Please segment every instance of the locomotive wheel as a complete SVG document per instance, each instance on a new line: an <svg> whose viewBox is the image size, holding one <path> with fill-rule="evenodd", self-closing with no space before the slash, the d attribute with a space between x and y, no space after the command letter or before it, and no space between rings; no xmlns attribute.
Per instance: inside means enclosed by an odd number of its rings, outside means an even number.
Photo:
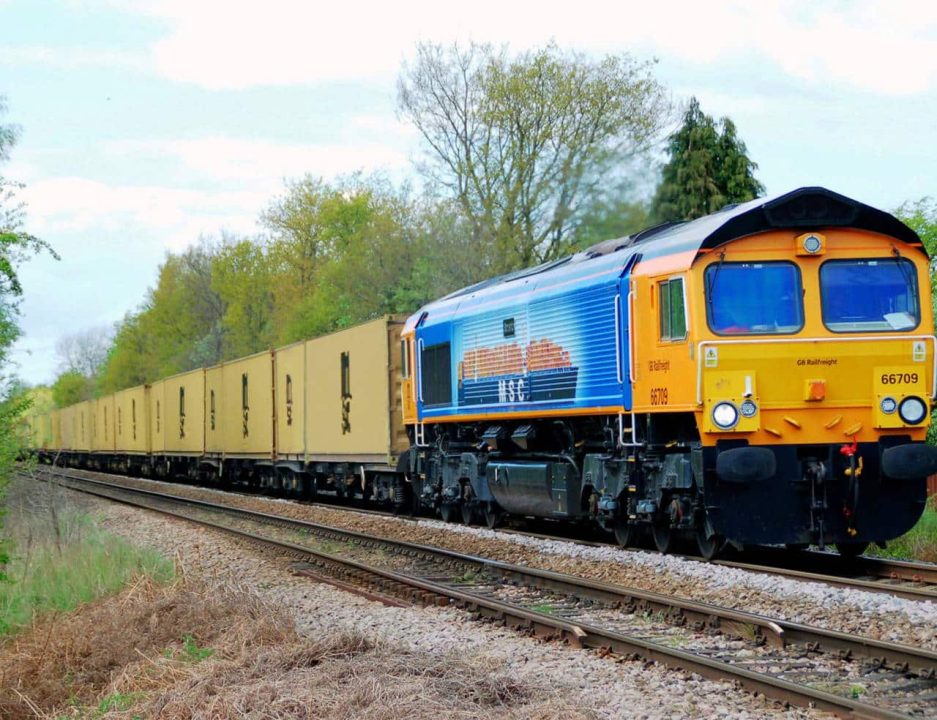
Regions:
<svg viewBox="0 0 937 720"><path fill-rule="evenodd" d="M440 514L443 521L447 523L451 523L456 521L458 508L456 504L452 503L442 503L440 506Z"/></svg>
<svg viewBox="0 0 937 720"><path fill-rule="evenodd" d="M652 526L652 534L655 547L661 554L666 554L672 551L674 544L674 534L668 523L657 523Z"/></svg>
<svg viewBox="0 0 937 720"><path fill-rule="evenodd" d="M486 524L489 529L493 529L499 526L502 522L504 518L504 515L500 509L493 503L487 503L484 511Z"/></svg>
<svg viewBox="0 0 937 720"><path fill-rule="evenodd" d="M710 532L704 527L696 530L696 538L699 555L706 561L711 561L722 552L726 544L724 538Z"/></svg>
<svg viewBox="0 0 937 720"><path fill-rule="evenodd" d="M836 546L837 551L842 558L850 561L854 560L864 553L869 546L869 542L845 542L841 543L837 543Z"/></svg>
<svg viewBox="0 0 937 720"><path fill-rule="evenodd" d="M476 519L476 508L474 503L464 501L461 505L461 511L463 524L470 526L474 524Z"/></svg>
<svg viewBox="0 0 937 720"><path fill-rule="evenodd" d="M625 521L621 521L615 524L614 531L615 537L617 542L621 547L625 548L633 545L637 537L638 529L635 525Z"/></svg>

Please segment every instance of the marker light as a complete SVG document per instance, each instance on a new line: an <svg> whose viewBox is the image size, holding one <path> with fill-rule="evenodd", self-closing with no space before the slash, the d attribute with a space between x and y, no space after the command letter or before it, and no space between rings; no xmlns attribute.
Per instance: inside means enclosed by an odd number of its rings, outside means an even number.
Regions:
<svg viewBox="0 0 937 720"><path fill-rule="evenodd" d="M880 404L880 408L883 413L887 414L891 414L895 412L897 408L897 403L895 399L891 397L886 397L881 400Z"/></svg>
<svg viewBox="0 0 937 720"><path fill-rule="evenodd" d="M726 430L730 429L737 424L739 417L739 412L732 403L723 401L717 404L713 407L712 414L712 418L715 425L721 429Z"/></svg>
<svg viewBox="0 0 937 720"><path fill-rule="evenodd" d="M898 407L898 413L902 420L907 424L912 425L916 425L922 422L925 418L927 414L927 405L922 399L915 396L909 396L902 400Z"/></svg>
<svg viewBox="0 0 937 720"><path fill-rule="evenodd" d="M807 253L814 254L820 251L822 247L822 241L817 235L809 234L803 239L803 248Z"/></svg>
<svg viewBox="0 0 937 720"><path fill-rule="evenodd" d="M740 407L740 411L742 415L747 418L751 418L755 415L757 411L757 407L755 403L751 400L745 400Z"/></svg>

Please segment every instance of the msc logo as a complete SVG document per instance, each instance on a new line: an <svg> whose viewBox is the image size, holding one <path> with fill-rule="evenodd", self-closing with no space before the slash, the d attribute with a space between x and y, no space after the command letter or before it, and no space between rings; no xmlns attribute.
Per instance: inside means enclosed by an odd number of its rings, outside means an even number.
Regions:
<svg viewBox="0 0 937 720"><path fill-rule="evenodd" d="M529 399L528 389L523 378L519 378L508 380L498 380L498 389L499 403L505 403L522 402Z"/></svg>

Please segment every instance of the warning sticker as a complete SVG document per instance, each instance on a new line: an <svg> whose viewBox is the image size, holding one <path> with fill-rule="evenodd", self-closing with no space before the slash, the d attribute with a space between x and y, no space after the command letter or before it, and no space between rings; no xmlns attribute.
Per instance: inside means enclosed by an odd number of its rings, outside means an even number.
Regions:
<svg viewBox="0 0 937 720"><path fill-rule="evenodd" d="M713 368L718 366L718 351L716 347L706 347L704 354L705 367Z"/></svg>
<svg viewBox="0 0 937 720"><path fill-rule="evenodd" d="M925 341L914 341L912 348L912 357L914 362L924 362L926 358Z"/></svg>

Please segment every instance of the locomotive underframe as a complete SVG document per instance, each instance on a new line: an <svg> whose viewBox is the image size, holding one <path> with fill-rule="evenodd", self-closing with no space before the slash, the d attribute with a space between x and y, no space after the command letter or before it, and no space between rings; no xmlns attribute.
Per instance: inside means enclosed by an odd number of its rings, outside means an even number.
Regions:
<svg viewBox="0 0 937 720"><path fill-rule="evenodd" d="M408 478L423 507L438 509L446 520L460 515L468 521L485 518L491 526L509 515L594 522L615 533L624 545L634 541L638 532L649 531L659 549L669 549L675 536L695 536L716 551L723 540L740 544L849 545L887 541L908 531L919 518L926 500L926 477L894 479L881 472L882 453L887 448L912 446L909 436L885 436L877 443L860 443L846 455L842 445L777 445L750 448L748 477L723 477L717 471L717 458L726 451L749 447L744 439L720 442L715 448L700 445L692 413L635 416L633 428L626 422L624 437L638 440L632 444L619 443L619 417L567 418L552 420L426 426L424 446L413 448L405 459ZM772 468L769 474L759 469L767 454Z"/></svg>

